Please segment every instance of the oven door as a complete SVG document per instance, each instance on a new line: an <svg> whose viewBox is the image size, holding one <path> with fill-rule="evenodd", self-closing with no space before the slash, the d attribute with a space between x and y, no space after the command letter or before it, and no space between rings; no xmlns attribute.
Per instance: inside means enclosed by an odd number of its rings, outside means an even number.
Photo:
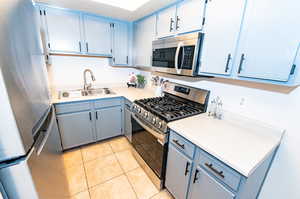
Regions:
<svg viewBox="0 0 300 199"><path fill-rule="evenodd" d="M133 113L132 113L131 117L132 125L132 139L131 143L135 150L151 169L152 169L159 179L164 179L166 162L167 152L167 134L163 134L158 132L154 130L150 127Z"/></svg>

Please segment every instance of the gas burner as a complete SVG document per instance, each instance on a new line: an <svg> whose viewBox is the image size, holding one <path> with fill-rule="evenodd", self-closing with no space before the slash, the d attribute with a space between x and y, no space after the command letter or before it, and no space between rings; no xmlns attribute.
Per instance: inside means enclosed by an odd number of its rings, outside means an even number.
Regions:
<svg viewBox="0 0 300 199"><path fill-rule="evenodd" d="M147 125L164 133L168 132L167 123L169 122L195 115L200 114L206 111L207 103L209 95L209 91L205 90L188 87L169 82L166 82L164 89L164 96L160 97L148 98L134 101L132 108L132 112L138 117L148 124Z"/></svg>

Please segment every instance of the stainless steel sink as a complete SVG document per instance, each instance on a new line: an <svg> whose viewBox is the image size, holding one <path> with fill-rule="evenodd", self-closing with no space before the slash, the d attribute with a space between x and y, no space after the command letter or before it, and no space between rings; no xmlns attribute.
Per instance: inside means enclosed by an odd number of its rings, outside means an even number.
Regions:
<svg viewBox="0 0 300 199"><path fill-rule="evenodd" d="M83 90L85 89L72 90L60 92L59 96L61 97L59 98L74 98L84 96L95 96L106 95L110 95L117 94L110 89L108 88L92 88L94 89Z"/></svg>

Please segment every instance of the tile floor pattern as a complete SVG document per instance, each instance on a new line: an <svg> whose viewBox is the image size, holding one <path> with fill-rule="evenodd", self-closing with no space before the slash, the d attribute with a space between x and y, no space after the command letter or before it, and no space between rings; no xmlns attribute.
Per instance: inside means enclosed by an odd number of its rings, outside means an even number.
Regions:
<svg viewBox="0 0 300 199"><path fill-rule="evenodd" d="M68 181L69 191L72 195L70 199L174 199L167 191L161 191L157 190L145 173L139 166L131 153L131 146L125 137L112 138L113 139L86 146L66 152L63 155L64 163Z"/></svg>

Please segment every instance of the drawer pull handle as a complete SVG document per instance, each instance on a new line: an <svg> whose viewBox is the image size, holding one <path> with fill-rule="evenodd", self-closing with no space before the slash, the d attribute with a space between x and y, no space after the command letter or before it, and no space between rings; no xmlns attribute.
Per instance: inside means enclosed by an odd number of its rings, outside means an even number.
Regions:
<svg viewBox="0 0 300 199"><path fill-rule="evenodd" d="M198 176L197 178L199 171L200 170L196 169L193 181L193 185L198 179Z"/></svg>
<svg viewBox="0 0 300 199"><path fill-rule="evenodd" d="M173 139L173 142L178 146L183 149L185 149L185 145L184 144L180 144L178 140Z"/></svg>
<svg viewBox="0 0 300 199"><path fill-rule="evenodd" d="M206 168L207 167L216 174L220 177L224 179L225 177L223 173L223 171L219 171L213 167L213 164L209 163L211 164L205 163Z"/></svg>
<svg viewBox="0 0 300 199"><path fill-rule="evenodd" d="M96 120L98 120L98 112L96 110Z"/></svg>
<svg viewBox="0 0 300 199"><path fill-rule="evenodd" d="M186 164L185 172L185 176L188 174L189 170L190 163L188 161Z"/></svg>

